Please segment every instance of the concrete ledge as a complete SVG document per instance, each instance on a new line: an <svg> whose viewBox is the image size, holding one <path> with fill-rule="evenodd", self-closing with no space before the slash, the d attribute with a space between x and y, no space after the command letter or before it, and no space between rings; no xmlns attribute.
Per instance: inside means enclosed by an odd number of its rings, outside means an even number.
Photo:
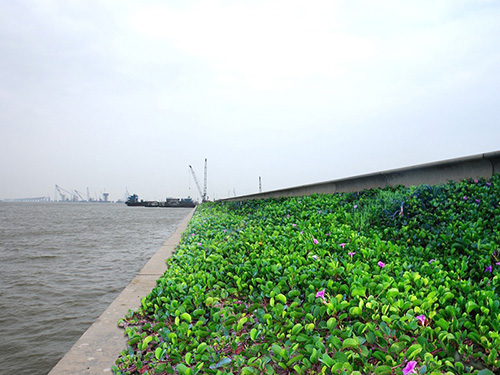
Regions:
<svg viewBox="0 0 500 375"><path fill-rule="evenodd" d="M496 173L500 173L500 151L493 152L436 162L352 177L283 189L267 192L223 199L219 201L240 201L244 200L299 196L326 193L331 194L339 192L354 192L369 189L400 185L407 186L414 186L422 184L438 184L450 181L460 181L467 178L489 178Z"/></svg>
<svg viewBox="0 0 500 375"><path fill-rule="evenodd" d="M193 209L163 245L153 256L133 280L81 337L49 373L49 375L74 375L81 374L89 375L111 373L111 368L120 354L126 347L126 338L123 330L117 326L118 320L124 317L130 309L135 310L140 306L142 298L150 293L156 285L156 280L163 275L166 270L166 261L172 254L196 209Z"/></svg>

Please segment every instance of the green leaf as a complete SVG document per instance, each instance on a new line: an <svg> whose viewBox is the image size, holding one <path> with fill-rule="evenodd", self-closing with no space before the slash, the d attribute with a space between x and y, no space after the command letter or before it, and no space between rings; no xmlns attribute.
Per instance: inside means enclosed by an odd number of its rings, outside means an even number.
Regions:
<svg viewBox="0 0 500 375"><path fill-rule="evenodd" d="M287 302L286 296L280 293L276 296L276 300L282 303L282 304L286 304L286 300Z"/></svg>
<svg viewBox="0 0 500 375"><path fill-rule="evenodd" d="M161 360L161 357L162 359L164 353L164 349L160 347L157 347L155 351L155 357L157 360Z"/></svg>
<svg viewBox="0 0 500 375"><path fill-rule="evenodd" d="M411 360L415 358L422 350L422 346L419 344L415 344L409 347L406 353L406 355L407 359Z"/></svg>
<svg viewBox="0 0 500 375"><path fill-rule="evenodd" d="M191 323L192 319L191 315L187 313L184 313L180 315L180 318L185 321L189 323Z"/></svg>
<svg viewBox="0 0 500 375"><path fill-rule="evenodd" d="M219 361L218 363L210 365L209 368L212 369L216 369L228 364L231 363L232 360L231 359L226 357Z"/></svg>
<svg viewBox="0 0 500 375"><path fill-rule="evenodd" d="M319 353L316 348L313 348L312 354L311 355L309 359L311 363L316 364L318 362L319 354Z"/></svg>
<svg viewBox="0 0 500 375"><path fill-rule="evenodd" d="M366 287L357 287L352 290L351 295L352 297L359 296L365 296L366 291Z"/></svg>
<svg viewBox="0 0 500 375"><path fill-rule="evenodd" d="M242 368L241 373L243 375L250 375L257 374L258 372L256 368L249 367L247 366Z"/></svg>
<svg viewBox="0 0 500 375"><path fill-rule="evenodd" d="M479 371L477 375L495 375L491 370L487 369L482 369L484 370Z"/></svg>
<svg viewBox="0 0 500 375"><path fill-rule="evenodd" d="M378 366L375 370L375 374L380 375L388 375L392 374L392 370L390 366L384 365L382 366Z"/></svg>
<svg viewBox="0 0 500 375"><path fill-rule="evenodd" d="M330 331L336 327L337 320L333 317L332 317L328 319L327 323L327 327Z"/></svg>
<svg viewBox="0 0 500 375"><path fill-rule="evenodd" d="M257 329L253 328L250 332L250 337L252 341L255 341L258 333Z"/></svg>
<svg viewBox="0 0 500 375"><path fill-rule="evenodd" d="M331 367L335 364L335 361L326 353L324 353L320 359L320 361L324 363L326 366Z"/></svg>
<svg viewBox="0 0 500 375"><path fill-rule="evenodd" d="M389 298L391 298L395 296L399 295L399 290L396 288L392 288L387 291L386 296Z"/></svg>
<svg viewBox="0 0 500 375"><path fill-rule="evenodd" d="M203 342L199 344L197 348L197 352L198 354L202 354L207 348L207 343Z"/></svg>
<svg viewBox="0 0 500 375"><path fill-rule="evenodd" d="M359 347L359 344L357 339L350 338L343 340L342 348L344 349L348 348L351 349L355 349Z"/></svg>
<svg viewBox="0 0 500 375"><path fill-rule="evenodd" d="M442 318L435 322L435 324L444 330L447 331L449 327L449 323L445 320Z"/></svg>
<svg viewBox="0 0 500 375"><path fill-rule="evenodd" d="M180 375L181 374L187 374L189 369L187 366L181 363L177 365L176 368Z"/></svg>
<svg viewBox="0 0 500 375"><path fill-rule="evenodd" d="M287 367L292 367L292 365L296 362L300 361L304 356L302 355L298 355L293 357L286 363Z"/></svg>
<svg viewBox="0 0 500 375"><path fill-rule="evenodd" d="M298 323L292 328L292 334L295 335L296 335L301 332L303 328L302 324Z"/></svg>
<svg viewBox="0 0 500 375"><path fill-rule="evenodd" d="M394 342L389 349L389 352L392 353L399 353L407 347L406 343L402 342Z"/></svg>

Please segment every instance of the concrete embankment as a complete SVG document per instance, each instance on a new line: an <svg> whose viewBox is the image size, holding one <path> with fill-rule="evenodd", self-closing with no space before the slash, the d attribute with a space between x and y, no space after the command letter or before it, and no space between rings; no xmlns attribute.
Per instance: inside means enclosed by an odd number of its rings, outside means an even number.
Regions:
<svg viewBox="0 0 500 375"><path fill-rule="evenodd" d="M156 285L156 281L166 270L165 260L171 256L196 209L193 209L163 245L147 263L133 280L80 338L51 371L48 375L78 375L82 374L89 375L111 373L111 368L120 354L126 347L126 338L123 330L117 326L118 319L124 318L129 309L136 310L140 305L142 297L147 296Z"/></svg>
<svg viewBox="0 0 500 375"><path fill-rule="evenodd" d="M496 173L500 173L500 151L493 152L414 166L369 174L289 188L243 196L224 199L219 201L239 201L243 200L299 196L310 195L317 193L357 192L367 189L401 185L406 186L414 186L422 184L438 184L450 181L458 181L468 178L489 178Z"/></svg>

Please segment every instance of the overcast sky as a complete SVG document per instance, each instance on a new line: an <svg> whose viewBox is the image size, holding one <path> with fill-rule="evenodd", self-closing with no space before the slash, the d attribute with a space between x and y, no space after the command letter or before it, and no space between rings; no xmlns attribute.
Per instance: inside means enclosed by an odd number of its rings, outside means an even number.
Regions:
<svg viewBox="0 0 500 375"><path fill-rule="evenodd" d="M212 199L258 192L260 175L263 190L271 190L487 152L500 149L500 0L336 0L314 1L272 0L140 1L118 0L0 0L0 199L54 195L54 185L86 193L88 187L92 197L106 190L112 200L123 199L126 190L145 199L163 199L168 196L199 196L187 165L192 165L202 185L204 160L208 158L208 194Z"/></svg>

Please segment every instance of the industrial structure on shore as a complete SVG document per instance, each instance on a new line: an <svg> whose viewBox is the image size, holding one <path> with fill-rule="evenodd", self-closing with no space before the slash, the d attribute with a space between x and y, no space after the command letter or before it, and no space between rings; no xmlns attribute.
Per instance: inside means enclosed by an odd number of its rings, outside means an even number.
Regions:
<svg viewBox="0 0 500 375"><path fill-rule="evenodd" d="M101 192L99 196L96 195L94 198L90 196L89 187L87 190L85 198L82 193L75 189L71 191L63 188L56 184L55 187L54 202L83 202L106 203L110 203L109 198L109 193L105 192Z"/></svg>

